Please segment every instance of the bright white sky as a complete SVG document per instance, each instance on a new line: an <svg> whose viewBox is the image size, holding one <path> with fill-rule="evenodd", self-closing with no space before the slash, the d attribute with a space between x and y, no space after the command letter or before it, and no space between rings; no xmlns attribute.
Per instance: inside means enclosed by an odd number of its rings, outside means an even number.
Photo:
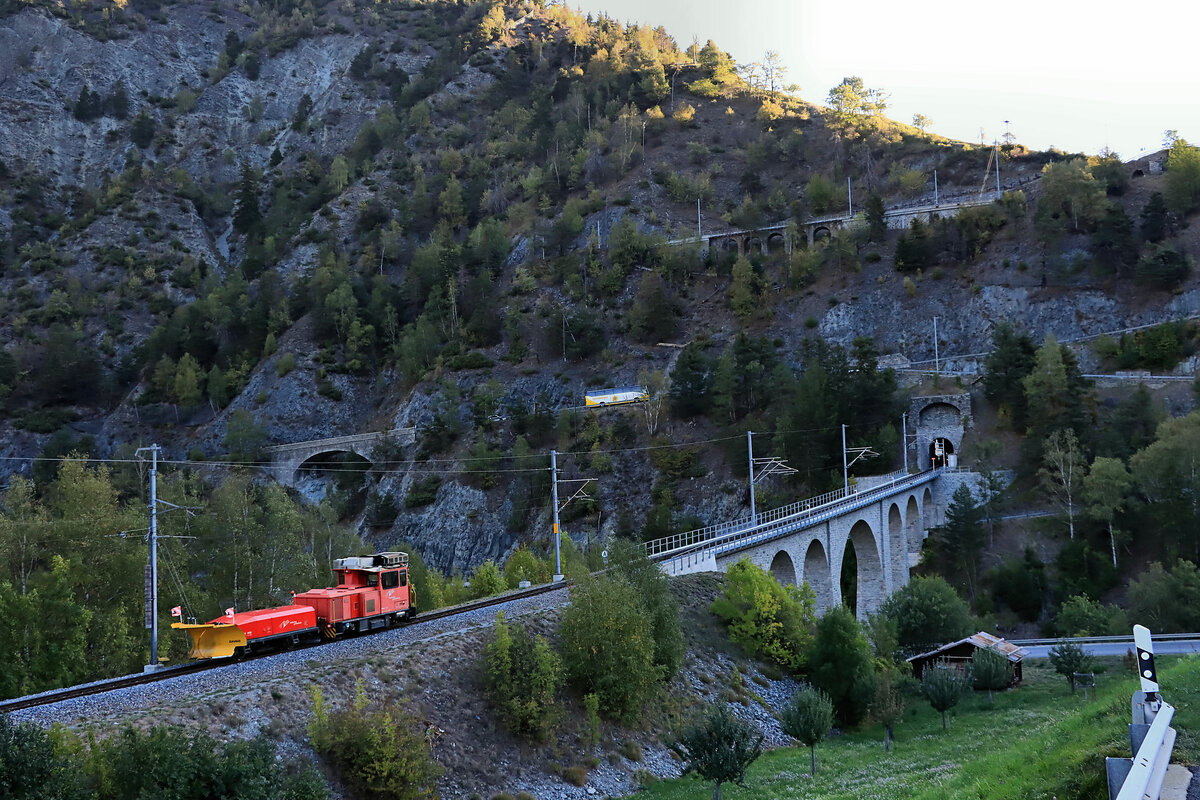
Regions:
<svg viewBox="0 0 1200 800"><path fill-rule="evenodd" d="M1005 134L1005 119L1017 141L1039 150L1054 146L1070 152L1095 153L1108 146L1127 160L1161 149L1164 130L1175 129L1192 143L1200 142L1200 6L1193 0L1144 0L1122 4L1111 0L1012 0L987 4L970 0L632 0L566 0L571 7L629 22L664 27L685 50L697 36L702 46L710 37L740 63L759 60L767 49L778 51L789 70L786 82L799 84L803 99L823 105L829 89L848 75L860 75L868 86L891 92L888 116L908 123L917 112L933 119L932 131L954 138L978 143L982 127L987 143Z"/></svg>

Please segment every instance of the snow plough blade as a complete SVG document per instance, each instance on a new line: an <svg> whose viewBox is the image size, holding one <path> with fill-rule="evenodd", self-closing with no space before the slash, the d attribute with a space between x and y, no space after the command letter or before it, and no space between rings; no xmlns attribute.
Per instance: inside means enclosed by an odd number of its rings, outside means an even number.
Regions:
<svg viewBox="0 0 1200 800"><path fill-rule="evenodd" d="M195 624L173 623L172 628L185 630L192 639L193 644L189 654L189 658L216 658L233 656L238 648L244 648L247 643L246 635L242 629L236 625L224 624Z"/></svg>

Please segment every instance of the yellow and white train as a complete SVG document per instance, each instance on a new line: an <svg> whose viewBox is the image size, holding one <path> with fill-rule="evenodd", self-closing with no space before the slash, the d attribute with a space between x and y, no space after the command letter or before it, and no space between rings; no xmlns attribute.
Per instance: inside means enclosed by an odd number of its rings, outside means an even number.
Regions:
<svg viewBox="0 0 1200 800"><path fill-rule="evenodd" d="M642 402L649 400L649 395L645 387L633 386L590 391L585 394L585 407L593 407L618 405Z"/></svg>

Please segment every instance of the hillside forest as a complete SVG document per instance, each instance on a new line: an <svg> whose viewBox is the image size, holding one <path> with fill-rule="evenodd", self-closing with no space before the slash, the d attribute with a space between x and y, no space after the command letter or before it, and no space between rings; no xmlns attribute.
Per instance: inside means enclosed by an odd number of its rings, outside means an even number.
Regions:
<svg viewBox="0 0 1200 800"><path fill-rule="evenodd" d="M1200 150L1170 130L1154 162L955 141L887 117L887 93L852 76L806 102L776 55L739 65L713 41L682 46L664 32L528 0L182 2L85 0L68 4L0 2L0 92L15 111L0 118L0 464L5 475L0 531L0 692L6 697L138 670L149 656L141 609L148 477L137 447L164 446L158 496L181 508L162 515L162 610L181 603L196 618L283 602L293 591L327 583L334 558L401 547L412 554L420 608L449 604L551 575L549 450L583 494L563 509L567 574L597 569L602 541L640 542L746 514L746 435L797 470L757 488L760 510L842 486L842 438L881 454L854 472L879 474L902 466L901 416L911 395L969 391L981 411L963 460L981 474L976 490L958 493L915 573L944 578L984 626L1062 634L1123 632L1132 619L1166 632L1200 624L1200 481L1192 467L1200 442L1192 385L1100 381L1120 371L1191 375L1200 334L1193 260L1200 195ZM293 487L270 480L268 445L411 426L415 444L385 438L367 460L347 453L307 464ZM889 230L887 209L927 201L935 168L943 196L976 197L998 162L1006 177L990 203ZM921 375L910 369L933 350L925 320L943 306L968 309L940 343L954 353L983 351L976 374ZM698 207L707 231L781 227L781 238L745 249L702 248L693 238ZM650 400L629 409L583 410L586 389L643 385ZM845 211L848 182L859 214L809 243L805 223ZM1029 509L1050 512L1019 538L1002 516ZM181 660L185 643L171 640L164 654Z"/></svg>

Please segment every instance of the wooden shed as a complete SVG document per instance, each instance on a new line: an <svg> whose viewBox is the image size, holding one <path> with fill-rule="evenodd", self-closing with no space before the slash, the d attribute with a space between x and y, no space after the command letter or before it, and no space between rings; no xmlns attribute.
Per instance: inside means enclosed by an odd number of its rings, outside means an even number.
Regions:
<svg viewBox="0 0 1200 800"><path fill-rule="evenodd" d="M976 650L981 648L993 650L1005 656L1013 666L1014 685L1022 681L1022 660L1027 655L1027 651L1003 639L985 632L978 632L955 642L944 645L938 649L906 659L912 667L914 677L920 681L925 670L933 665L943 663L953 668L964 670L974 656Z"/></svg>

